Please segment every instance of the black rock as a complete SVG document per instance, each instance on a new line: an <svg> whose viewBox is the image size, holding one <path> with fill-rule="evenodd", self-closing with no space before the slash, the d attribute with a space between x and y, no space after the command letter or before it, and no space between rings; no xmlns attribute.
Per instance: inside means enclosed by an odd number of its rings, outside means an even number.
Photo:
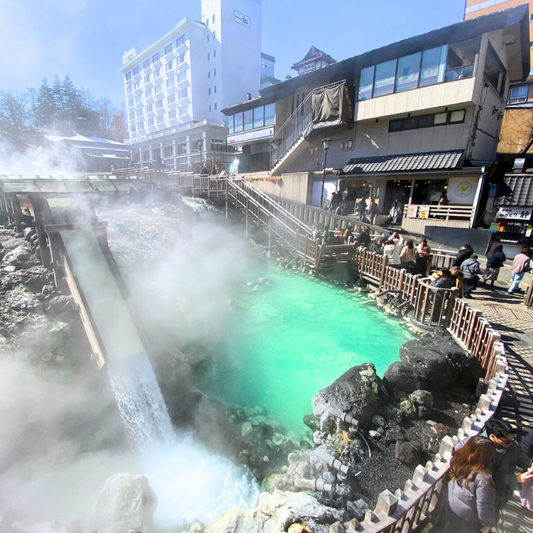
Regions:
<svg viewBox="0 0 533 533"><path fill-rule="evenodd" d="M353 367L346 372L331 385L317 394L312 401L314 417L321 417L329 407L333 407L363 422L369 421L385 402L387 397L387 391L381 379L377 375L373 363L366 363Z"/></svg>
<svg viewBox="0 0 533 533"><path fill-rule="evenodd" d="M387 389L391 392L401 391L409 394L410 393L421 388L421 380L412 365L404 362L393 362L386 371L384 375L383 381Z"/></svg>

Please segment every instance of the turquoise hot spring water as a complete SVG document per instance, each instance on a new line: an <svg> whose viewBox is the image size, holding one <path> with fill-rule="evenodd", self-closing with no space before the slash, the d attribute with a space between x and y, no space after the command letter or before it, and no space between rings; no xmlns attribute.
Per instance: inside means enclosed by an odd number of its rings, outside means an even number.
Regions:
<svg viewBox="0 0 533 533"><path fill-rule="evenodd" d="M247 407L260 406L281 420L288 430L301 433L305 428L301 418L312 411L311 399L318 391L328 386L351 367L366 362L374 362L378 375L382 376L389 364L398 359L400 346L415 337L396 320L389 317L366 300L342 288L331 285L306 275L273 267L257 275L267 276L270 281L269 286L261 285L254 290L249 287L233 301L223 337L209 348L210 363L199 375L197 383L203 392L228 404Z"/></svg>

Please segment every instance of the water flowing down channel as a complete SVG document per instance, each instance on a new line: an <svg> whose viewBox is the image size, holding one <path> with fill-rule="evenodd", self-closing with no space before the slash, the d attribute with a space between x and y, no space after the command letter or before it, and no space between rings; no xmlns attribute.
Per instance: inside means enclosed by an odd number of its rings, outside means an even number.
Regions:
<svg viewBox="0 0 533 533"><path fill-rule="evenodd" d="M106 367L132 447L141 453L143 466L141 473L148 478L159 500L157 516L165 526L196 519L208 523L228 509L251 508L255 506L259 493L258 486L249 472L225 458L211 453L190 437L175 435L166 405L144 346L118 285L116 274L112 272L99 241L93 231L81 230L60 231L68 256L68 266L90 312L107 357Z"/></svg>

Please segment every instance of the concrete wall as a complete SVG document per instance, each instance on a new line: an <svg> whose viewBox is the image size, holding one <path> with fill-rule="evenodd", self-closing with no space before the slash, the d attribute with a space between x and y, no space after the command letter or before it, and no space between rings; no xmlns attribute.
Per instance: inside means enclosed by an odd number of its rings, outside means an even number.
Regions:
<svg viewBox="0 0 533 533"><path fill-rule="evenodd" d="M402 228L410 233L415 233L424 235L428 226L434 227L455 228L469 228L469 220L442 220L433 218L429 219L413 219L404 217L401 224Z"/></svg>
<svg viewBox="0 0 533 533"><path fill-rule="evenodd" d="M461 104L465 105L473 102L475 79L469 78L412 90L357 102L355 110L356 120L366 120L417 112L424 108L428 110L444 106L455 106Z"/></svg>
<svg viewBox="0 0 533 533"><path fill-rule="evenodd" d="M255 187L267 194L306 204L308 200L309 188L309 173L304 172L289 174L283 174L280 180L275 181L270 177L270 173L265 172L239 176L249 180Z"/></svg>

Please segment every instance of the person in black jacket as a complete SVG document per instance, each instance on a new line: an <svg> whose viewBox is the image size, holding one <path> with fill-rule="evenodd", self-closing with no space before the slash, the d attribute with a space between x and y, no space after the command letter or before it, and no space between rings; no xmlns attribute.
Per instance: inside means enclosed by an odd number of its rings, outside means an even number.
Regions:
<svg viewBox="0 0 533 533"><path fill-rule="evenodd" d="M494 286L494 282L497 280L499 273L501 267L506 260L506 257L503 251L503 245L496 245L487 255L487 263L483 278L482 284L484 285L487 281L491 281L491 285Z"/></svg>
<svg viewBox="0 0 533 533"><path fill-rule="evenodd" d="M463 262L471 256L474 252L473 247L469 244L465 244L460 248L458 253L452 265L453 266L455 266L460 267Z"/></svg>
<svg viewBox="0 0 533 533"><path fill-rule="evenodd" d="M521 444L522 451L523 451L528 458L533 460L533 429L531 429L526 436L522 439Z"/></svg>

